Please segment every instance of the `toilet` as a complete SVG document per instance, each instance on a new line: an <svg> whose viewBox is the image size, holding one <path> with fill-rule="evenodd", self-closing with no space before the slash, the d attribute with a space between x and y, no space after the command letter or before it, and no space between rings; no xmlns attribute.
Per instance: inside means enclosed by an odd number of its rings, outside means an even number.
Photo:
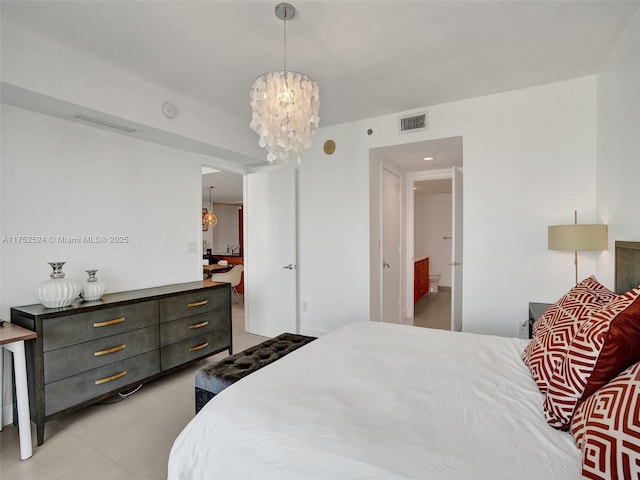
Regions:
<svg viewBox="0 0 640 480"><path fill-rule="evenodd" d="M430 273L429 276L429 293L437 293L438 291L438 284L441 275L438 273Z"/></svg>

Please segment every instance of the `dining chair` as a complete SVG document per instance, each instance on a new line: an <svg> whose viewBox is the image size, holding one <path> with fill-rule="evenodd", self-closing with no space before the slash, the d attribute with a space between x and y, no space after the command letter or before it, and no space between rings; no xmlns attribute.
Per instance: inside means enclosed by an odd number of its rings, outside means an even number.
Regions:
<svg viewBox="0 0 640 480"><path fill-rule="evenodd" d="M243 269L243 265L239 264L234 266L228 272L222 273L218 273L212 274L210 279L211 281L229 283L231 284L231 288L232 298L235 297L239 303L243 304L242 298L237 291L236 288L240 283L242 278Z"/></svg>

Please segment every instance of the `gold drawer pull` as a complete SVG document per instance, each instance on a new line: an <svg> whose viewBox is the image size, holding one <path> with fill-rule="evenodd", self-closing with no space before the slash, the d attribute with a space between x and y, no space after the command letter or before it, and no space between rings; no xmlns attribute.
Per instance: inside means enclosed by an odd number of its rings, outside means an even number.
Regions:
<svg viewBox="0 0 640 480"><path fill-rule="evenodd" d="M110 320L101 322L97 322L93 324L94 329L95 328L107 326L121 323L125 321L125 317L121 317L114 319Z"/></svg>
<svg viewBox="0 0 640 480"><path fill-rule="evenodd" d="M127 345L123 344L112 348L94 352L94 356L100 356L117 352L125 349Z"/></svg>
<svg viewBox="0 0 640 480"><path fill-rule="evenodd" d="M124 370L123 371L114 375L98 380L95 381L95 384L98 385L110 382L118 379L126 375L128 371Z"/></svg>
<svg viewBox="0 0 640 480"><path fill-rule="evenodd" d="M187 327L190 329L196 329L201 328L207 326L209 322L207 321L202 322L197 324L192 324Z"/></svg>
<svg viewBox="0 0 640 480"><path fill-rule="evenodd" d="M200 350L206 348L209 344L210 343L206 342L200 345L189 348L189 352L192 352Z"/></svg>
<svg viewBox="0 0 640 480"><path fill-rule="evenodd" d="M202 300L204 301L200 301L188 304L188 306L189 308L194 307L202 306L207 304L209 302L206 300Z"/></svg>

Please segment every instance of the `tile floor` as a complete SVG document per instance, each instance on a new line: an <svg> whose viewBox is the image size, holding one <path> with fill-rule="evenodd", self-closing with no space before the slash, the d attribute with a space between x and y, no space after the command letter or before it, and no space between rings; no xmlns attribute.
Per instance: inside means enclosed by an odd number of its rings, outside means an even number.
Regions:
<svg viewBox="0 0 640 480"><path fill-rule="evenodd" d="M48 422L45 428L45 443L36 448L35 427L32 428L33 457L24 461L20 461L18 426L6 425L0 433L0 479L75 480L125 480L140 479L157 480L166 478L166 468L170 449L175 438L194 415L194 373L203 363L227 356L226 351L174 374L145 385L136 393L118 402L98 404ZM244 309L234 304L232 310L234 351L238 352L263 341L265 337L244 333Z"/></svg>
<svg viewBox="0 0 640 480"><path fill-rule="evenodd" d="M448 287L440 287L438 293L429 293L422 297L415 305L413 324L416 326L448 330L451 330L451 289Z"/></svg>

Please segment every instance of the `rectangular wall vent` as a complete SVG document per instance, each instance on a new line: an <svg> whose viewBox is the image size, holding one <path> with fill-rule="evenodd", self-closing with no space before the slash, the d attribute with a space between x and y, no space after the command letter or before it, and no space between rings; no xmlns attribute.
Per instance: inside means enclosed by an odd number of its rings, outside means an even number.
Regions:
<svg viewBox="0 0 640 480"><path fill-rule="evenodd" d="M428 123L427 112L417 114L413 114L410 116L406 116L400 117L399 122L399 133L413 132L428 129Z"/></svg>

